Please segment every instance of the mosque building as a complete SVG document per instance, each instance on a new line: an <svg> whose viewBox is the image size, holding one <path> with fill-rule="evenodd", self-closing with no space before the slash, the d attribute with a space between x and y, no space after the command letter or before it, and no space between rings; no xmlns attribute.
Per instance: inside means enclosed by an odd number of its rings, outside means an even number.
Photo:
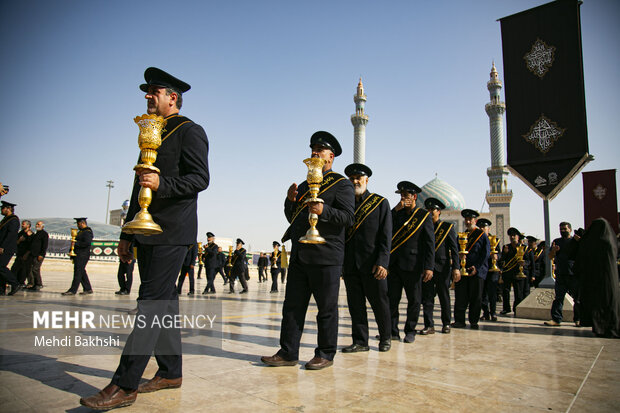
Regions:
<svg viewBox="0 0 620 413"><path fill-rule="evenodd" d="M505 164L503 121L502 117L505 110L505 103L501 101L500 95L502 87L497 71L493 62L490 74L490 81L486 83L490 94L490 102L485 105L485 111L489 117L490 131L491 167L487 168L487 174L489 178L489 188L486 192L485 200L489 206L489 212L481 212L480 218L488 218L492 222L491 233L497 235L501 245L508 243L509 239L506 232L510 225L510 205L513 195L507 186L507 178L509 172ZM459 232L464 231L464 224L460 213L466 206L464 198L460 192L449 184L436 176L422 187L422 192L418 195L417 206L423 208L425 200L429 197L437 198L446 205L446 209L442 212L441 219L454 224L455 230ZM350 117L354 128L354 163L365 163L365 145L366 135L365 128L368 122L368 117L364 111L367 98L364 92L362 81L360 77L354 100L356 107L356 113Z"/></svg>

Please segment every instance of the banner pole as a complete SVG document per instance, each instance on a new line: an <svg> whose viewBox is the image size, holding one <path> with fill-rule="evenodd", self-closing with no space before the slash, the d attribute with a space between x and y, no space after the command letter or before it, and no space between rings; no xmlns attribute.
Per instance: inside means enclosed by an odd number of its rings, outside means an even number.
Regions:
<svg viewBox="0 0 620 413"><path fill-rule="evenodd" d="M547 247L544 253L545 265L546 270L545 274L545 278L539 283L539 288L554 288L555 281L552 275L552 268L551 261L548 256L551 246L552 241L550 231L549 206L549 202L548 198L544 198L543 201L545 241L543 241L547 243Z"/></svg>

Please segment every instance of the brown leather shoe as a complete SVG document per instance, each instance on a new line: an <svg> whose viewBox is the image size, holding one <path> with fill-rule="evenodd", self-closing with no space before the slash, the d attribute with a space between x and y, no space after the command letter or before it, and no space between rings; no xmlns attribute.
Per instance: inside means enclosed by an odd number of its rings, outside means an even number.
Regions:
<svg viewBox="0 0 620 413"><path fill-rule="evenodd" d="M332 360L329 360L316 356L314 358L305 364L305 368L309 370L319 370L330 366L334 364Z"/></svg>
<svg viewBox="0 0 620 413"><path fill-rule="evenodd" d="M299 362L296 360L286 360L277 354L276 354L272 356L263 356L261 357L261 361L265 364L269 366L275 367L286 366L293 366L297 364Z"/></svg>
<svg viewBox="0 0 620 413"><path fill-rule="evenodd" d="M133 391L127 392L118 386L113 384L110 384L96 394L85 398L80 398L80 404L95 410L105 410L132 405L135 401L137 396L137 391Z"/></svg>
<svg viewBox="0 0 620 413"><path fill-rule="evenodd" d="M426 335L435 334L435 329L432 327L426 327L418 333L421 335Z"/></svg>
<svg viewBox="0 0 620 413"><path fill-rule="evenodd" d="M157 376L152 378L152 379L145 383L140 384L138 388L138 393L148 393L164 389L170 389L177 388L181 387L182 381L182 377L172 379L168 379Z"/></svg>

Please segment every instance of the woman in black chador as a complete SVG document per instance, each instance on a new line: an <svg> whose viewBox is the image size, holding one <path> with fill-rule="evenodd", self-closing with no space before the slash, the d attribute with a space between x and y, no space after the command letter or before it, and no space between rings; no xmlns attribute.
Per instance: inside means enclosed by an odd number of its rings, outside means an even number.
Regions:
<svg viewBox="0 0 620 413"><path fill-rule="evenodd" d="M581 326L591 326L594 333L598 336L620 338L620 290L618 282L617 251L617 242L614 232L609 224L604 218L595 219L579 242L579 247L575 264L576 272L581 278L580 292L581 304Z"/></svg>

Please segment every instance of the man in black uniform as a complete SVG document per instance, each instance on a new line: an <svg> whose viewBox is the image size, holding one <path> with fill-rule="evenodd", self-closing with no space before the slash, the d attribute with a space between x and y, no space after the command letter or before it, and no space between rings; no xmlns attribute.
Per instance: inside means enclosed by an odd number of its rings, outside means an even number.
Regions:
<svg viewBox="0 0 620 413"><path fill-rule="evenodd" d="M280 337L280 350L273 356L264 356L260 359L266 364L272 366L286 366L298 364L300 342L310 297L314 296L318 309L317 321L318 343L314 358L304 365L306 369L318 370L332 365L334 356L337 350L338 324L338 298L344 255L345 229L354 223L354 191L351 182L343 176L332 171L333 160L343 152L335 137L328 132L320 131L313 134L310 140L312 156L326 160L323 169L323 177L318 196L323 202L305 202L309 197L309 186L305 180L300 186L293 184L289 187L284 207L286 218L291 223L282 240L291 239L292 245ZM318 216L316 227L326 242L322 244L299 243L299 239L304 236L310 227L309 218L310 213Z"/></svg>
<svg viewBox="0 0 620 413"><path fill-rule="evenodd" d="M460 213L464 219L465 226L467 234L466 255L466 263L465 267L467 275L460 273L460 279L455 279L455 302L454 317L455 321L452 325L453 328L465 328L465 313L469 305L468 320L472 329L477 329L481 311L481 303L484 281L486 279L488 268L488 259L490 255L490 243L488 237L485 232L476 226L476 221L479 216L479 212L469 209L465 209Z"/></svg>
<svg viewBox="0 0 620 413"><path fill-rule="evenodd" d="M268 264L268 260L264 252L261 252L259 257L258 262L259 283L262 283L263 281L267 281L266 271Z"/></svg>
<svg viewBox="0 0 620 413"><path fill-rule="evenodd" d="M20 224L18 216L14 214L14 208L16 204L10 203L5 201L1 201L1 213L4 217L0 223L0 281L2 284L0 288L0 295L4 295L7 283L12 286L8 295L13 295L21 289L21 285L15 276L8 267L9 262L16 250L17 242L17 237Z"/></svg>
<svg viewBox="0 0 620 413"><path fill-rule="evenodd" d="M345 172L354 186L355 198L355 223L347 229L345 241L344 279L346 287L348 307L352 322L352 334L353 344L342 349L345 354L369 350L368 341L369 337L366 301L367 297L373 310L378 327L380 340L379 351L386 352L391 348L391 330L389 306L387 291L387 270L389 262L392 232L392 223L389 202L383 197L367 191L368 179L372 174L372 170L366 165L355 163L345 167Z"/></svg>
<svg viewBox="0 0 620 413"><path fill-rule="evenodd" d="M492 321L497 321L496 306L497 308L497 296L499 276L499 271L491 271L493 258L497 259L497 254L490 253L487 266L488 268L487 276L484 282L482 299L481 303L483 316L482 314L481 320ZM490 228L492 224L490 220L483 218L477 220L476 225L485 232L488 238L490 232Z"/></svg>
<svg viewBox="0 0 620 413"><path fill-rule="evenodd" d="M31 221L22 219L20 232L18 233L17 246L14 263L11 268L11 272L15 275L19 283L23 286L26 279L30 277L30 272L32 264L31 255L30 251L32 238L34 234L31 229ZM32 286L30 278L28 287Z"/></svg>
<svg viewBox="0 0 620 413"><path fill-rule="evenodd" d="M207 284L202 294L215 294L216 292L214 284L214 280L215 278L219 260L218 257L219 246L214 243L215 235L211 232L207 232L207 238L208 244L203 250L203 262L205 266L205 270L207 282Z"/></svg>
<svg viewBox="0 0 620 413"><path fill-rule="evenodd" d="M180 295L182 290L182 286L184 282L186 276L189 280L189 290L187 295L194 295L195 291L194 286L194 268L197 256L197 243L189 246L187 253L183 262L177 283L177 294Z"/></svg>
<svg viewBox="0 0 620 413"><path fill-rule="evenodd" d="M49 239L49 235L44 229L44 222L39 220L36 224L36 232L32 238L30 250L32 258L31 276L33 281L33 286L28 290L33 291L39 291L42 287L42 279L40 270L47 251Z"/></svg>
<svg viewBox="0 0 620 413"><path fill-rule="evenodd" d="M430 197L425 200L425 208L430 212L435 234L435 261L432 279L422 284L422 296L424 327L419 334L424 335L434 334L434 310L435 294L439 298L441 309L442 333L450 334L451 308L449 289L452 279L460 276L457 238L454 225L440 220L441 211L446 207L439 199Z"/></svg>
<svg viewBox="0 0 620 413"><path fill-rule="evenodd" d="M270 269L272 281L270 292L273 293L278 292L278 277L280 273L281 267L281 254L279 249L280 245L276 240L272 244L274 248L274 252L271 253L270 258L270 265L271 265Z"/></svg>
<svg viewBox="0 0 620 413"><path fill-rule="evenodd" d="M93 292L86 269L86 266L89 260L92 241L93 239L93 233L91 228L87 226L87 218L83 217L75 218L79 230L74 243L73 244L73 249L76 256L73 257L74 271L73 281L68 291L61 293L65 296L75 295L80 285L82 285L83 291L79 294L92 294Z"/></svg>
<svg viewBox="0 0 620 413"><path fill-rule="evenodd" d="M243 247L244 243L239 237L236 241L236 249L233 254L231 261L231 265L232 264L229 282L229 286L230 288L229 293L234 293L235 279L238 278L243 288L243 290L239 293L244 294L248 292L248 286L246 278L247 262L246 249Z"/></svg>
<svg viewBox="0 0 620 413"><path fill-rule="evenodd" d="M228 280L225 269L226 267L227 259L225 255L222 251L222 247L218 247L217 261L216 274L219 273L222 277L224 281L223 285L227 284Z"/></svg>
<svg viewBox="0 0 620 413"><path fill-rule="evenodd" d="M519 263L517 260L517 247L521 246L521 242L523 238L523 234L519 232L515 227L510 227L507 232L510 238L510 244L505 245L502 250L502 254L497 264L502 271L503 288L502 291L503 310L499 313L504 315L516 310L517 305L524 299L524 290L526 277L519 277ZM511 284L514 289L514 299L512 309L510 306L510 296ZM524 272L527 270L529 261L528 255L524 255Z"/></svg>
<svg viewBox="0 0 620 413"><path fill-rule="evenodd" d="M401 200L392 210L393 231L388 279L388 289L392 326L392 340L400 340L398 324L399 318L399 308L403 287L407 296L407 316L404 328L406 344L415 342L416 329L422 300L422 283L428 282L432 279L435 259L435 239L432 220L429 212L416 206L417 195L422 191L417 185L407 181L398 182L396 193L400 194Z"/></svg>
<svg viewBox="0 0 620 413"><path fill-rule="evenodd" d="M118 269L117 274L117 279L119 286L119 291L115 292L115 294L120 295L129 295L130 293L133 280L133 272L135 264L135 258L129 262L124 262L120 260Z"/></svg>
<svg viewBox="0 0 620 413"><path fill-rule="evenodd" d="M141 186L153 190L153 199L149 209L154 220L163 230L161 234L147 236L122 233L118 249L120 258L127 262L134 258L129 244L135 239L141 281L138 300L138 315L144 315L147 323L157 316L175 317L179 312L175 282L188 249L197 240L197 205L198 193L206 189L209 183L208 156L208 140L203 128L190 120L179 115L182 101L182 94L190 89L190 85L157 68L148 68L145 72L146 83L139 87L146 95L148 113L163 116L167 121L155 165L160 171L160 175L146 170L140 170L135 180L127 220L131 221L139 210L138 195ZM178 328L135 328L127 340L119 365L110 384L97 394L80 400L81 404L95 409L106 409L130 405L135 401L138 392L150 392L162 389L180 387L182 382L181 336ZM154 349L159 368L154 378L138 387L143 372ZM160 348L168 349L164 354L159 353ZM158 300L156 309L152 300Z"/></svg>
<svg viewBox="0 0 620 413"><path fill-rule="evenodd" d="M527 274L527 278L525 282L524 295L524 299L530 294L531 288L534 284L537 276L536 255L537 247L536 243L537 241L536 237L529 235L525 237L528 244L524 254L529 258L530 262L529 262Z"/></svg>
<svg viewBox="0 0 620 413"><path fill-rule="evenodd" d="M546 274L545 252L547 247L545 241L540 241L538 244L536 249L534 253L536 270L535 273L535 280L533 284L535 288L538 288L539 283L545 278Z"/></svg>

